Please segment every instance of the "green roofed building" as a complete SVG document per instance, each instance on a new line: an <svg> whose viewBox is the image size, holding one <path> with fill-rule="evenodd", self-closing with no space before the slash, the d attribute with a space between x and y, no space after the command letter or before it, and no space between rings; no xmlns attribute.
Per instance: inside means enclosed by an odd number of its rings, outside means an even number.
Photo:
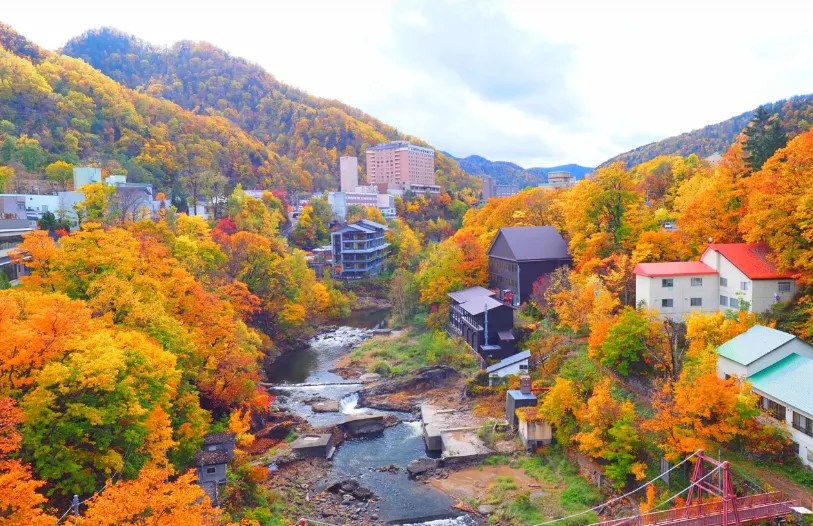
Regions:
<svg viewBox="0 0 813 526"><path fill-rule="evenodd" d="M749 381L755 394L759 395L761 409L777 422L786 424L790 430L792 439L798 447L798 454L805 465L813 468L813 346L788 333L758 325L718 347L718 375L722 378L736 377Z"/></svg>

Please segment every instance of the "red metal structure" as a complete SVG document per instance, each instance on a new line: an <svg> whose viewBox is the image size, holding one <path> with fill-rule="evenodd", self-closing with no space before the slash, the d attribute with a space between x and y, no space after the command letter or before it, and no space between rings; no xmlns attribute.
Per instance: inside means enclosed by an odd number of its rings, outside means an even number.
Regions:
<svg viewBox="0 0 813 526"><path fill-rule="evenodd" d="M592 526L735 526L782 517L789 514L792 506L799 506L798 501L784 499L781 492L766 493L741 497L736 496L731 479L729 463L719 461L705 455L704 450L699 450L696 455L698 460L695 465L685 506L669 510L646 513L634 516L597 523ZM717 485L709 476L716 471L718 472ZM706 463L711 465L712 469L706 472ZM708 500L703 502L704 493Z"/></svg>

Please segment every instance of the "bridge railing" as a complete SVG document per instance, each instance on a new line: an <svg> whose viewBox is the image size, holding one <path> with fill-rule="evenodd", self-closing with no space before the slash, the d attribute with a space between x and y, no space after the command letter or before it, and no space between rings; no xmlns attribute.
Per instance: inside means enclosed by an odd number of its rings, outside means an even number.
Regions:
<svg viewBox="0 0 813 526"><path fill-rule="evenodd" d="M715 501L656 512L645 513L640 515L597 523L592 526L648 526L680 522L692 519L692 524L698 526L713 526L722 522L721 517L726 503L722 501ZM783 501L781 492L767 493L737 498L737 510L741 520L747 520L752 518L747 516L749 509L771 505L771 509L776 508L770 515L779 515L787 511L788 503ZM728 513L733 516L733 502L728 502ZM768 516L763 514L757 514L753 518ZM702 519L711 519L706 522ZM768 511L760 509L759 511Z"/></svg>

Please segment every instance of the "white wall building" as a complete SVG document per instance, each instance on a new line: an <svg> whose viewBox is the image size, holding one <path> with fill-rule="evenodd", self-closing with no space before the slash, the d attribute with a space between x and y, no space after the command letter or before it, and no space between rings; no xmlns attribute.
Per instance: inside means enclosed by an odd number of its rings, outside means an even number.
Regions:
<svg viewBox="0 0 813 526"><path fill-rule="evenodd" d="M340 159L340 191L345 192L352 192L358 184L358 157L342 156Z"/></svg>
<svg viewBox="0 0 813 526"><path fill-rule="evenodd" d="M724 300L728 303L728 308L737 309L740 298L750 303L752 312L765 312L775 303L790 300L795 293L797 286L792 278L793 274L779 271L769 259L770 250L763 244L746 244L710 244L701 257L702 261L717 271L719 275L719 302L722 310Z"/></svg>
<svg viewBox="0 0 813 526"><path fill-rule="evenodd" d="M740 309L740 301L748 302L752 312L766 312L773 304L790 300L798 288L790 273L780 272L770 260L768 247L763 244L711 244L701 256L701 261L685 262L643 263L636 266L636 303L659 309L663 315L678 319L693 310L708 312Z"/></svg>
<svg viewBox="0 0 813 526"><path fill-rule="evenodd" d="M714 269L702 262L670 262L666 263L640 263L633 269L636 276L636 304L658 309L662 315L675 319L682 319L685 315L694 310L709 312L717 310L717 273Z"/></svg>
<svg viewBox="0 0 813 526"><path fill-rule="evenodd" d="M757 325L720 346L717 367L718 376L722 378L736 377L749 382L754 393L760 396L760 407L766 415L769 423L788 429L791 438L798 448L798 455L805 465L813 468L813 380L813 346L788 333Z"/></svg>

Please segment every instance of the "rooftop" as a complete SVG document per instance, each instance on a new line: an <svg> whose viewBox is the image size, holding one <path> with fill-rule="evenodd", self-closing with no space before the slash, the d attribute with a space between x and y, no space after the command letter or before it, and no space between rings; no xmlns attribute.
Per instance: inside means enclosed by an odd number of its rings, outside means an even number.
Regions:
<svg viewBox="0 0 813 526"><path fill-rule="evenodd" d="M464 303L477 298L494 296L495 292L490 291L490 290L480 286L477 286L448 293L447 295L455 301L459 303Z"/></svg>
<svg viewBox="0 0 813 526"><path fill-rule="evenodd" d="M215 451L199 451L195 456L196 465L201 466L207 466L219 464L227 464L233 457L233 452L217 450Z"/></svg>
<svg viewBox="0 0 813 526"><path fill-rule="evenodd" d="M502 303L489 296L482 296L461 304L460 307L470 314L473 315L477 315L482 313L486 310L490 310L505 305Z"/></svg>
<svg viewBox="0 0 813 526"><path fill-rule="evenodd" d="M794 335L760 325L756 325L745 332L726 342L717 348L719 355L743 365L748 365L796 338Z"/></svg>
<svg viewBox="0 0 813 526"><path fill-rule="evenodd" d="M235 444L236 440L235 436L231 433L223 432L216 433L210 433L205 435L203 441L204 446L208 445L227 444Z"/></svg>
<svg viewBox="0 0 813 526"><path fill-rule="evenodd" d="M721 254L727 259L750 279L788 279L793 277L793 273L787 272L781 272L769 257L771 252L767 245L761 243L755 244L739 243L737 244L711 244L706 250L715 250Z"/></svg>
<svg viewBox="0 0 813 526"><path fill-rule="evenodd" d="M690 262L672 262L650 263L641 263L637 264L634 270L635 274L647 277L684 276L689 275L710 275L717 274L717 271L705 263L698 261L692 261Z"/></svg>
<svg viewBox="0 0 813 526"><path fill-rule="evenodd" d="M500 229L488 250L489 255L517 261L563 260L570 260L567 243L553 226L525 226L523 227L505 227Z"/></svg>
<svg viewBox="0 0 813 526"><path fill-rule="evenodd" d="M792 353L783 359L748 378L754 388L769 396L803 411L809 415L813 415L813 384L810 380L813 376L813 360Z"/></svg>
<svg viewBox="0 0 813 526"><path fill-rule="evenodd" d="M531 355L531 351L525 351L506 358L502 360L496 364L490 366L486 369L487 373L495 372L501 369L522 361L529 359Z"/></svg>

